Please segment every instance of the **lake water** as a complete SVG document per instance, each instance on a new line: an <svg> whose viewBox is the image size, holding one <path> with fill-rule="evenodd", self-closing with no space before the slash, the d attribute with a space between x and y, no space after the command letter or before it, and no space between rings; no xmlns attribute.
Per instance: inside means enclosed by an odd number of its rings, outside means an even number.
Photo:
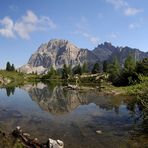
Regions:
<svg viewBox="0 0 148 148"><path fill-rule="evenodd" d="M20 126L24 131L30 133L32 137L37 137L41 141L45 142L50 136L50 138L63 140L65 144L65 148L113 148L146 147L148 143L146 135L137 134L139 136L135 136L135 131L140 123L137 119L140 115L140 111L137 105L131 102L132 98L123 96L106 96L95 90L88 91L86 92L74 90L67 90L59 85L55 86L51 85L46 85L42 83L39 83L35 85L28 84L19 88L18 87L4 88L0 89L0 127L2 131L11 132L16 126ZM96 131L102 132L98 134Z"/></svg>

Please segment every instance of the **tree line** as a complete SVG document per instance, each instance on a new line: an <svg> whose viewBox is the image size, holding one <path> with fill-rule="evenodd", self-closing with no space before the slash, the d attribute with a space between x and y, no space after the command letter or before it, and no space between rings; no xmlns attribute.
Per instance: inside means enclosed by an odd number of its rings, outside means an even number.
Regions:
<svg viewBox="0 0 148 148"><path fill-rule="evenodd" d="M118 58L115 57L112 62L112 63L108 65L107 71L109 74L109 79L112 83L113 85L118 86L123 86L132 85L140 82L140 77L138 76L143 75L148 76L148 58L146 58L140 61L135 61L135 60L130 54L125 60L124 65L122 66L120 66Z"/></svg>
<svg viewBox="0 0 148 148"><path fill-rule="evenodd" d="M72 76L77 74L80 75L89 73L90 74L102 73L108 73L109 75L109 81L111 81L113 85L119 86L123 86L130 85L137 83L140 81L139 76L140 74L148 76L148 58L146 58L141 61L135 61L133 57L130 54L125 60L124 64L122 66L120 63L118 58L116 57L113 58L112 61L108 61L106 60L101 63L102 62L98 62L93 65L91 69L90 71L90 69L87 62L83 62L85 63L82 65L78 64L78 65L72 68L72 67L73 66L64 64L62 69L57 71L52 66L47 74L42 77L46 79L55 78L59 76L63 79L68 79L69 76Z"/></svg>
<svg viewBox="0 0 148 148"><path fill-rule="evenodd" d="M72 76L78 74L76 75L81 75L85 73L85 74L90 73L90 74L93 73L91 74L99 73L100 71L100 67L99 63L95 63L92 69L92 71L89 71L88 65L85 61L83 64L83 65L78 64L78 65L72 68L72 67L73 66L64 64L62 68L63 69L57 70L56 71L52 65L50 68L50 69L47 74L43 76L44 79L57 78L55 77L61 76L62 79L68 79L69 76Z"/></svg>

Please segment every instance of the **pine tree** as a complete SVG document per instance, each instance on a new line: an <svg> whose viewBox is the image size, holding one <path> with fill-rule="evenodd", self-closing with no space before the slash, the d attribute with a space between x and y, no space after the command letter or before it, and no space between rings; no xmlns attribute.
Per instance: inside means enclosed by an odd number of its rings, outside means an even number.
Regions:
<svg viewBox="0 0 148 148"><path fill-rule="evenodd" d="M66 64L63 65L62 74L62 79L68 79L68 68Z"/></svg>
<svg viewBox="0 0 148 148"><path fill-rule="evenodd" d="M86 62L85 61L82 67L82 73L88 73L88 66Z"/></svg>
<svg viewBox="0 0 148 148"><path fill-rule="evenodd" d="M104 62L103 60L103 72L107 72L108 68L108 63L106 59Z"/></svg>
<svg viewBox="0 0 148 148"><path fill-rule="evenodd" d="M137 63L136 68L136 72L144 75L148 76L148 58L146 58L141 61Z"/></svg>
<svg viewBox="0 0 148 148"><path fill-rule="evenodd" d="M74 69L73 72L74 70L74 74L78 74L81 75L82 73L82 69L79 63Z"/></svg>
<svg viewBox="0 0 148 148"><path fill-rule="evenodd" d="M52 65L50 69L50 70L47 75L49 79L50 78L52 77L52 78L56 76L57 72L56 71L53 67Z"/></svg>
<svg viewBox="0 0 148 148"><path fill-rule="evenodd" d="M118 85L123 86L131 85L136 83L140 81L137 73L136 72L136 64L134 59L130 54L126 59L124 64L124 68L122 70L120 74L120 76L117 82Z"/></svg>
<svg viewBox="0 0 148 148"><path fill-rule="evenodd" d="M6 71L11 71L11 66L10 62L7 62L6 67Z"/></svg>
<svg viewBox="0 0 148 148"><path fill-rule="evenodd" d="M15 71L14 63L13 65L12 63L11 70L11 71Z"/></svg>
<svg viewBox="0 0 148 148"><path fill-rule="evenodd" d="M129 72L134 71L136 66L136 64L134 59L130 54L126 59L124 65L124 70L128 71Z"/></svg>
<svg viewBox="0 0 148 148"><path fill-rule="evenodd" d="M68 75L72 75L72 66L70 64L67 68L67 71Z"/></svg>
<svg viewBox="0 0 148 148"><path fill-rule="evenodd" d="M95 74L100 72L100 67L99 63L95 63L92 70L92 74Z"/></svg>
<svg viewBox="0 0 148 148"><path fill-rule="evenodd" d="M109 78L112 83L115 84L116 84L116 81L117 83L120 75L120 65L118 60L117 57L114 57L113 61L110 65L109 64L108 71L110 74Z"/></svg>

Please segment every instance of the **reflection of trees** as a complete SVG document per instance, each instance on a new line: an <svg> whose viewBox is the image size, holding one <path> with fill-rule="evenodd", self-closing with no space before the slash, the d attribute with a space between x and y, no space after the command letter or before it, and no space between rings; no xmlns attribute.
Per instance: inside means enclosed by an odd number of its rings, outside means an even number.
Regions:
<svg viewBox="0 0 148 148"><path fill-rule="evenodd" d="M14 95L15 91L15 87L13 86L10 86L6 87L6 92L7 96Z"/></svg>
<svg viewBox="0 0 148 148"><path fill-rule="evenodd" d="M148 133L148 105L147 107L148 103L147 101L148 97L148 94L146 94L148 93L144 94L141 96L139 96L136 98L128 100L125 101L127 105L127 109L131 111L132 118L136 119L135 120L135 124L136 123L138 124L138 128L144 132Z"/></svg>
<svg viewBox="0 0 148 148"><path fill-rule="evenodd" d="M109 97L105 96L103 101L102 102L98 104L100 108L104 109L108 111L109 110L114 110L117 115L119 112L119 108L122 103L123 98L120 96L113 96L115 97L111 96L107 96Z"/></svg>

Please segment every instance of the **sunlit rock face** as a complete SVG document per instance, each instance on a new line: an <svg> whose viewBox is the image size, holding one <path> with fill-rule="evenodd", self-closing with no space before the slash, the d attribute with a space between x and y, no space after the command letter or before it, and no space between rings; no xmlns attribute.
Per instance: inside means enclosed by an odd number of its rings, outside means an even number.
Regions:
<svg viewBox="0 0 148 148"><path fill-rule="evenodd" d="M63 64L69 65L73 65L71 66L74 67L79 64L81 64L81 65L86 61L87 61L88 54L88 50L84 49L82 50L73 44L66 40L60 40L54 39L45 44L42 44L34 54L32 54L27 64L21 67L19 70L23 72L30 73L35 72L40 74L42 73L46 73L46 70L50 69L51 65L52 66L56 69L59 69L63 67Z"/></svg>

